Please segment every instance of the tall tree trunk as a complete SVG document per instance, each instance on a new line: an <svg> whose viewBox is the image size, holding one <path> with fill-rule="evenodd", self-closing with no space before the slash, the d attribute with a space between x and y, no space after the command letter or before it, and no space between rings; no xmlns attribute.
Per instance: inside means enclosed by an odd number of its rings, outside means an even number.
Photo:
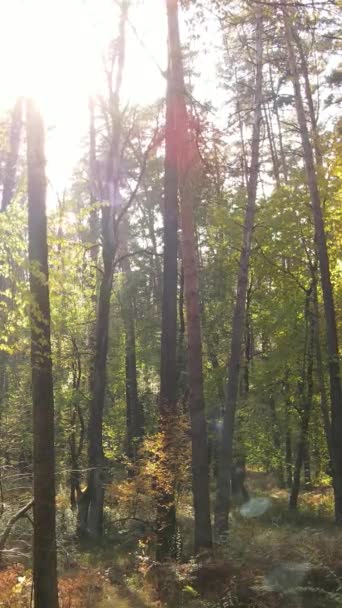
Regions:
<svg viewBox="0 0 342 608"><path fill-rule="evenodd" d="M311 473L311 466L310 449L310 445L308 435L306 438L304 449L303 461L304 471L304 480L305 488L308 489L310 488L312 484Z"/></svg>
<svg viewBox="0 0 342 608"><path fill-rule="evenodd" d="M106 365L108 346L108 336L111 292L113 275L114 248L103 245L104 269L100 289L96 329L96 344L94 368L94 386L90 410L88 434L88 459L90 472L88 477L87 496L89 503L89 510L87 518L87 526L89 534L95 539L102 536L104 489L104 466L102 432L106 379Z"/></svg>
<svg viewBox="0 0 342 608"><path fill-rule="evenodd" d="M81 482L80 467L79 460L83 449L85 430L84 419L80 404L80 390L82 370L81 367L81 356L75 339L72 339L74 360L72 364L73 376L73 391L71 403L72 410L71 415L71 431L69 440L70 444L70 462L71 466L70 479L70 505L72 510L76 510L81 494L80 480Z"/></svg>
<svg viewBox="0 0 342 608"><path fill-rule="evenodd" d="M97 315L97 283L98 243L99 222L98 213L95 206L97 200L101 200L101 188L97 168L96 145L95 110L94 101L91 97L89 100L89 163L88 168L90 213L89 214L89 241L91 245L90 254L90 275L89 286L91 293L91 309L88 333L89 359L89 391L91 398L94 394L95 380L96 331L97 331L96 321ZM77 500L78 504L77 521L77 528L79 537L84 537L87 532L90 495L87 488L85 492L79 493ZM87 482L89 488L90 473L88 471ZM93 404L91 401L90 410ZM88 439L89 437L89 428L88 430Z"/></svg>
<svg viewBox="0 0 342 608"><path fill-rule="evenodd" d="M283 388L285 404L285 458L286 480L286 487L290 489L292 486L293 461L292 454L292 439L290 423L290 411L292 407L290 399L290 392L288 376L289 374L288 370L286 370L285 377L283 383Z"/></svg>
<svg viewBox="0 0 342 608"><path fill-rule="evenodd" d="M300 488L300 479L301 469L304 462L306 450L308 449L308 439L310 415L312 410L313 388L314 339L315 325L314 314L312 302L313 298L313 292L312 287L306 294L305 311L307 351L304 356L306 360L306 364L305 377L301 385L301 394L302 404L301 421L293 479L289 502L289 507L292 511L297 509L298 499Z"/></svg>
<svg viewBox="0 0 342 608"><path fill-rule="evenodd" d="M135 326L132 308L130 307L125 324L125 330L126 340L125 349L126 385L126 395L128 418L129 424L127 425L128 453L129 458L135 463L137 459L139 446L143 438L144 430L144 415L141 402L138 395L137 376L136 353Z"/></svg>
<svg viewBox="0 0 342 608"><path fill-rule="evenodd" d="M220 449L215 511L215 527L218 535L225 533L228 527L228 516L230 505L230 484L233 449L234 421L236 408L241 360L241 349L244 325L250 253L256 205L257 186L259 169L259 157L260 135L262 116L262 81L263 59L263 24L262 17L259 11L257 18L256 29L256 65L255 88L255 106L252 139L251 164L248 185L248 193L243 234L243 244L241 254L237 285L237 291L233 317L231 348L228 370L228 377L226 395L225 411Z"/></svg>
<svg viewBox="0 0 342 608"><path fill-rule="evenodd" d="M287 488L291 488L292 486L292 446L290 429L288 427L286 431L285 444L285 450L286 472L286 482Z"/></svg>
<svg viewBox="0 0 342 608"><path fill-rule="evenodd" d="M55 519L55 464L54 441L54 408L50 328L50 313L48 267L46 204L46 187L43 122L38 111L31 100L27 100L27 162L30 287L31 304L30 309L33 419L34 500L33 580L34 584L34 603L36 608L58 608Z"/></svg>
<svg viewBox="0 0 342 608"><path fill-rule="evenodd" d="M245 330L245 351L244 374L244 389L245 395L248 395L250 386L249 376L250 374L250 367L252 359L253 353L253 333L251 311L251 307L252 293L253 283L251 279L249 286L247 290L246 303Z"/></svg>
<svg viewBox="0 0 342 608"><path fill-rule="evenodd" d="M127 418L127 453L128 457L133 463L137 461L139 447L143 438L144 432L144 412L138 394L136 352L135 324L134 313L134 306L130 303L125 313L125 360L126 382L126 396Z"/></svg>
<svg viewBox="0 0 342 608"><path fill-rule="evenodd" d="M313 147L315 154L315 158L317 167L322 168L323 166L323 159L319 139L317 120L310 81L307 60L300 37L294 23L292 25L292 31L293 37L299 52L301 67L301 71L304 81L305 94L308 106L311 125Z"/></svg>
<svg viewBox="0 0 342 608"><path fill-rule="evenodd" d="M82 512L80 519L83 523L79 532L84 532L85 521L88 534L96 541L102 536L103 526L104 482L104 462L102 432L106 384L106 368L108 344L110 305L114 268L114 263L118 246L116 215L119 207L119 171L120 149L120 125L119 100L125 56L125 30L128 7L127 1L123 0L121 10L116 60L116 82L114 91L110 88L109 92L110 114L112 121L112 131L109 135L110 139L110 147L107 160L106 183L101 198L106 198L108 202L102 206L101 222L103 270L100 287L97 311L93 385L90 407L88 433L88 461L89 471L87 489L82 498L79 506Z"/></svg>
<svg viewBox="0 0 342 608"><path fill-rule="evenodd" d="M172 67L169 63L166 109L165 156L164 207L164 215L163 219L164 227L163 276L162 307L161 360L160 372L161 376L159 407L159 425L163 436L165 453L169 445L173 443L176 430L177 404L177 291L178 269L178 182L175 108L177 97L172 80ZM175 488L166 489L161 487L158 493L157 520L157 560L161 560L171 554L176 527ZM174 463L170 463L171 469Z"/></svg>
<svg viewBox="0 0 342 608"><path fill-rule="evenodd" d="M315 231L315 235L319 262L326 323L331 403L331 437L333 482L335 505L335 521L342 526L342 394L340 378L338 341L335 309L328 254L326 236L313 154L302 96L299 73L294 48L293 31L290 18L284 6L283 11L288 51L289 63L294 89L296 108L302 143L307 180L311 200Z"/></svg>
<svg viewBox="0 0 342 608"><path fill-rule="evenodd" d="M186 104L182 55L179 35L178 0L166 0L167 13L171 77L171 84L175 97L175 131L177 146L177 159L179 180L182 254L184 273L184 289L186 312L188 348L188 363L190 396L189 400L191 424L192 456L192 478L195 527L194 537L195 553L212 547L212 540L210 513L208 452L207 429L203 388L202 353L200 306L194 218L194 202L198 177L198 158L190 127Z"/></svg>
<svg viewBox="0 0 342 608"><path fill-rule="evenodd" d="M271 63L269 63L269 74L272 97L274 105L274 110L276 118L278 133L279 146L281 162L281 166L285 184L288 182L288 174L286 157L284 148L283 139L282 129L277 101L275 88L274 87L273 75L272 70Z"/></svg>
<svg viewBox="0 0 342 608"><path fill-rule="evenodd" d="M324 428L330 460L332 463L332 455L331 424L329 412L328 397L326 389L324 370L322 356L320 338L320 315L318 301L317 284L315 280L314 287L313 300L315 324L315 347L318 381L320 396L320 406Z"/></svg>
<svg viewBox="0 0 342 608"><path fill-rule="evenodd" d="M244 128L241 109L240 100L238 94L237 96L236 103L236 107L238 116L241 150L241 185L246 188L248 184L248 166L246 148L244 136ZM238 86L237 69L234 73L235 77L235 84L237 88Z"/></svg>
<svg viewBox="0 0 342 608"><path fill-rule="evenodd" d="M90 394L93 394L94 382L94 367L96 343L96 324L97 294L97 266L99 250L98 243L98 227L99 222L98 213L96 209L96 201L100 199L98 179L96 152L96 139L95 116L94 100L90 97L89 102L89 197L90 208L89 219L89 241L91 245L90 254L90 278L91 300L91 317L88 336L89 349L90 353L89 378L89 386Z"/></svg>
<svg viewBox="0 0 342 608"><path fill-rule="evenodd" d="M125 371L126 393L126 437L127 455L132 463L136 462L138 457L138 452L144 433L144 415L143 408L138 395L136 352L135 311L132 288L132 278L127 244L128 238L128 222L123 220L121 234L121 247L122 259L121 266L125 276L125 287L124 296L125 298L122 310L125 332Z"/></svg>
<svg viewBox="0 0 342 608"><path fill-rule="evenodd" d="M278 487L282 489L285 487L285 483L283 465L282 450L282 446L281 435L278 422L276 409L276 405L273 394L271 395L269 401L270 410L272 425L272 431L274 448L277 455L277 463L276 474Z"/></svg>

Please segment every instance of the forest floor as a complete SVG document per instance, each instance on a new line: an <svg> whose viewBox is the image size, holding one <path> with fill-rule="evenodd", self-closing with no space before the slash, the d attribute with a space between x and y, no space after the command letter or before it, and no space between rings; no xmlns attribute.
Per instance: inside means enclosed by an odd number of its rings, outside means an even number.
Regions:
<svg viewBox="0 0 342 608"><path fill-rule="evenodd" d="M180 509L180 543L182 547L182 559L162 565L155 564L150 557L150 535L141 533L138 522L133 526L117 528L100 548L68 546L68 539L59 551L66 556L60 578L61 608L279 608L328 608L342 605L342 530L336 528L333 521L331 488L315 488L301 494L298 512L290 513L287 507L287 491L275 488L271 477L261 473L249 473L248 486L252 499L249 508L236 509L232 512L229 536L215 556L198 562L190 558L192 530L189 501L185 500ZM25 608L29 606L30 572L23 564L14 563L0 570L0 606L8 608Z"/></svg>

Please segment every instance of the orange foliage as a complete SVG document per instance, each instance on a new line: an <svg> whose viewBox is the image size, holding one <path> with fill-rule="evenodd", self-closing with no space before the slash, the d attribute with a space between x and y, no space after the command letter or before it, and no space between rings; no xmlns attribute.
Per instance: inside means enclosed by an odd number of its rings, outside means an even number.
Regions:
<svg viewBox="0 0 342 608"><path fill-rule="evenodd" d="M74 576L62 576L59 580L59 604L60 608L92 608L99 598L102 582L100 574L84 571L76 573ZM0 604L1 608L29 608L31 605L31 590L32 580L30 572L25 572L24 567L19 564L7 568L0 571Z"/></svg>
<svg viewBox="0 0 342 608"><path fill-rule="evenodd" d="M131 463L132 477L119 483L116 482L107 486L106 497L107 504L112 507L119 507L126 516L135 517L139 513L141 517L151 513L151 509L155 506L158 494L162 490L167 493L173 492L174 487L179 494L190 480L191 450L189 423L188 417L178 413L176 422L169 419L166 432L160 431L151 436L146 437L139 451L139 459L135 464Z"/></svg>
<svg viewBox="0 0 342 608"><path fill-rule="evenodd" d="M87 571L83 571L71 576L64 576L59 579L59 604L60 608L80 608L93 607L101 591L101 585L102 581L100 581L101 575L94 573L90 573Z"/></svg>
<svg viewBox="0 0 342 608"><path fill-rule="evenodd" d="M4 608L28 608L30 604L30 594L31 580L25 573L24 567L20 564L16 564L0 571L0 606Z"/></svg>

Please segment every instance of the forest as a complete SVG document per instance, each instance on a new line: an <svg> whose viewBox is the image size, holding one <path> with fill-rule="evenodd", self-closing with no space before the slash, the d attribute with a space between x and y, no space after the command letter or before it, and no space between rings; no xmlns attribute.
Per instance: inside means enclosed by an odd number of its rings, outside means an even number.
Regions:
<svg viewBox="0 0 342 608"><path fill-rule="evenodd" d="M340 346L342 336L342 0L65 0L15 0L3 7L0 119L0 608L318 608L342 606L342 394Z"/></svg>

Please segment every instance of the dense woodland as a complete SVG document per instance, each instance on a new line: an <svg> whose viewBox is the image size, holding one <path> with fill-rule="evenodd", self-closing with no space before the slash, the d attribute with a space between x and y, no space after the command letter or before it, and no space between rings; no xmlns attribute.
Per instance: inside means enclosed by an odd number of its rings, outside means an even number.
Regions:
<svg viewBox="0 0 342 608"><path fill-rule="evenodd" d="M63 192L52 193L46 176L47 130L38 99L20 97L0 116L0 606L48 608L165 606L203 608L342 605L342 396L339 345L342 339L342 123L340 115L342 64L338 62L342 39L341 0L207 0L165 0L168 66L161 66L166 95L148 107L126 102L122 93L126 75L127 34L134 1L113 1L113 37L104 62L102 92L89 98L88 133L80 135L79 160ZM200 94L201 67L190 40L216 48L213 68L220 100ZM215 21L215 34L206 26Z"/></svg>

